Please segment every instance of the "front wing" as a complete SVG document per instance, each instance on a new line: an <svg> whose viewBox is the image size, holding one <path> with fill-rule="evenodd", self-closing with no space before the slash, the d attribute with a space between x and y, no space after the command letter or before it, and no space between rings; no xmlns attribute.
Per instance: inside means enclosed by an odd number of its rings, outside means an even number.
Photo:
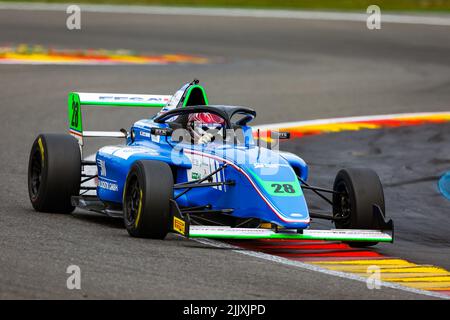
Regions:
<svg viewBox="0 0 450 320"><path fill-rule="evenodd" d="M288 230L276 231L269 229L247 228L236 228L217 226L193 226L189 227L189 238L196 238L229 239L287 239L310 240L354 241L371 242L393 242L393 237L392 232L375 230L361 230L343 229L321 230L302 230L301 234L293 230Z"/></svg>
<svg viewBox="0 0 450 320"><path fill-rule="evenodd" d="M231 239L286 239L309 240L325 240L332 241L361 242L388 242L392 243L394 238L394 231L392 222L383 225L389 230L367 230L345 229L317 230L303 229L305 230L285 229L279 229L279 230L259 228L235 228L227 226L217 226L191 225L189 215L182 213L175 200L171 200L171 231L175 233L180 234L187 238Z"/></svg>

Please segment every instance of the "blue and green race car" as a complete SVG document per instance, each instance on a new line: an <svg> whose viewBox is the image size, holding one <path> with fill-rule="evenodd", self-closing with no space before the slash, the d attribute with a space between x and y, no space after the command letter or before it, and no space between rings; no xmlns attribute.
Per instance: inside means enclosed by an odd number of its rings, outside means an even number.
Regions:
<svg viewBox="0 0 450 320"><path fill-rule="evenodd" d="M338 172L332 189L320 188L308 184L308 166L299 156L278 150L278 139L289 139L289 132L273 132L264 136L248 124L256 117L256 112L248 107L221 105L210 105L204 88L195 80L186 84L173 95L149 95L70 92L68 102L69 134L39 134L33 144L29 159L28 184L30 201L36 211L69 213L78 208L123 218L128 233L135 237L162 239L170 232L190 238L248 239L308 239L341 240L356 246L364 246L393 241L393 221L386 219L383 189L377 174L373 170L356 168L343 169ZM83 129L82 109L90 106L111 107L139 107L162 108L155 116L135 122L129 130L112 131L87 131ZM121 143L102 147L93 155L83 155L83 147L86 139L96 137L122 139ZM330 205L329 213L309 211L305 191L314 192ZM330 219L337 229L315 230L310 228L311 219ZM202 114L213 120L208 123L191 121Z"/></svg>

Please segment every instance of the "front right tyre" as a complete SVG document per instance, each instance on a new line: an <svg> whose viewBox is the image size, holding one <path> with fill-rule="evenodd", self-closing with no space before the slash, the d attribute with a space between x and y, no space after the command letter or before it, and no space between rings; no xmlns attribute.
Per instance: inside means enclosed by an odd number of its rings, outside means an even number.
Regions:
<svg viewBox="0 0 450 320"><path fill-rule="evenodd" d="M362 168L349 168L340 170L335 179L333 189L335 193L333 195L333 215L336 228L341 229L376 229L377 226L374 217L373 206L376 205L380 208L383 215L385 211L385 205L383 189L379 178L374 170ZM374 246L378 242L352 242L348 244L354 247Z"/></svg>

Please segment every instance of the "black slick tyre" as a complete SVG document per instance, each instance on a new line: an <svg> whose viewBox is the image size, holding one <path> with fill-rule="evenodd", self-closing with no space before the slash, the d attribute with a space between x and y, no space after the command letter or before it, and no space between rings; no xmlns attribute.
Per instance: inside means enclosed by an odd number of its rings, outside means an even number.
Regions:
<svg viewBox="0 0 450 320"><path fill-rule="evenodd" d="M41 212L68 213L72 212L75 208L71 203L71 197L79 195L81 176L81 153L77 140L71 136L64 134L40 134L35 140L32 146L29 158L28 175L28 188L30 201L34 209Z"/></svg>
<svg viewBox="0 0 450 320"><path fill-rule="evenodd" d="M124 221L126 229L130 235L134 237L158 239L164 239L169 231L170 215L170 200L173 196L173 175L169 165L163 162L150 160L139 160L134 163L128 173L124 189L123 200Z"/></svg>

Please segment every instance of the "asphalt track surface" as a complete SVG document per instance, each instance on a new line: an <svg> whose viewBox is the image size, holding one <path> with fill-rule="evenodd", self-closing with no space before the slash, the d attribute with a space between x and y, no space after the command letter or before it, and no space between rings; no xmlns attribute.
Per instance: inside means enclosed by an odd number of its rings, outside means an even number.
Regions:
<svg viewBox="0 0 450 320"><path fill-rule="evenodd" d="M182 83L198 77L206 87L212 103L251 105L259 112L255 124L343 116L423 111L446 111L450 105L450 33L447 27L384 24L380 31L370 32L362 23L241 18L158 16L119 14L83 14L81 31L66 31L64 12L25 12L0 10L0 43L5 44L39 44L65 48L124 48L149 53L178 53L201 54L218 60L210 65L160 66L40 66L0 65L1 141L0 148L0 298L122 298L231 299L242 298L297 299L417 299L428 297L393 289L369 290L363 283L270 262L170 236L165 242L130 238L118 220L80 212L70 215L35 213L29 203L26 184L28 153L34 138L39 132L66 132L66 96L69 91L150 93L171 93ZM316 136L286 143L286 149L297 152L311 163L312 181L328 185L341 165L369 166L379 171L386 190L388 213L396 219L398 230L396 244L378 246L379 252L423 263L431 263L449 268L449 203L437 193L435 177L449 168L449 125L441 125ZM143 111L118 110L113 112L91 112L85 127L100 129L127 127L137 118L145 116ZM69 291L66 287L66 267L71 264L80 265L82 272L82 290Z"/></svg>

